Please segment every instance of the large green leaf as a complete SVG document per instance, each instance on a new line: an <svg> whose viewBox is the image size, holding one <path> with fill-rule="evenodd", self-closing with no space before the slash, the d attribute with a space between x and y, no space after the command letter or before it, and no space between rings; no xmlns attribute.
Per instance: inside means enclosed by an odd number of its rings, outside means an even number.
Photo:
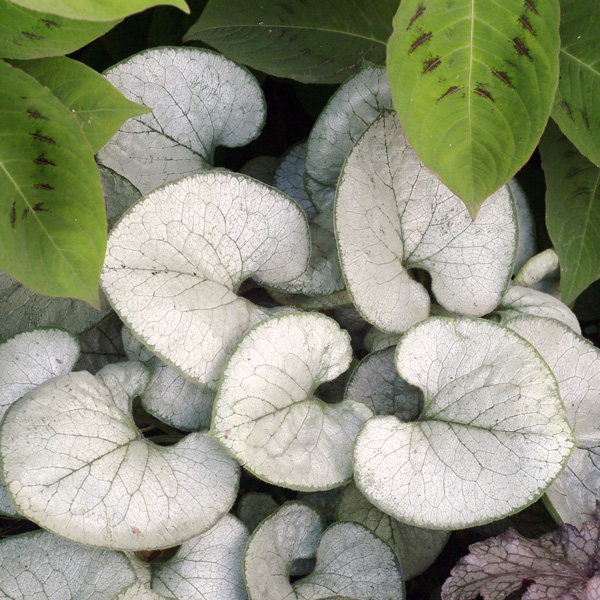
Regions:
<svg viewBox="0 0 600 600"><path fill-rule="evenodd" d="M82 132L77 119L50 91L26 73L0 61L0 129L2 133L0 140L0 267L29 287L48 295L79 298L98 306L98 284L106 243L106 221L102 188L90 145Z"/></svg>
<svg viewBox="0 0 600 600"><path fill-rule="evenodd" d="M17 6L6 0L0 0L0 56L9 58L22 59L29 59L67 54L74 51L101 36L117 24L119 20L103 22L91 22L71 20L46 13L41 13Z"/></svg>
<svg viewBox="0 0 600 600"><path fill-rule="evenodd" d="M600 37L598 33L600 26L600 14L596 0L561 0L561 23L560 78L552 112L552 117L558 124L567 137L576 145L580 152L597 165L600 165Z"/></svg>
<svg viewBox="0 0 600 600"><path fill-rule="evenodd" d="M198 21L187 33L185 41L202 40L236 61L275 75L312 83L339 83L359 67L363 59L382 64L385 60L385 44L392 31L391 22L399 0L305 0L301 2L290 0L211 0Z"/></svg>
<svg viewBox="0 0 600 600"><path fill-rule="evenodd" d="M73 19L89 21L107 21L119 19L157 5L166 4L174 6L189 14L189 9L184 0L127 0L127 2L120 0L11 0L15 4L37 11L41 11Z"/></svg>
<svg viewBox="0 0 600 600"><path fill-rule="evenodd" d="M550 122L540 144L540 151L547 184L546 201L546 225L560 262L561 278L560 284L562 300L567 304L572 303L587 286L600 277L600 169L579 153L554 123Z"/></svg>
<svg viewBox="0 0 600 600"><path fill-rule="evenodd" d="M64 57L55 57L36 60L22 61L13 64L28 73L43 85L51 90L60 101L77 117L94 153L98 152L113 136L127 119L150 112L151 109L127 99L103 77L91 68L77 61Z"/></svg>
<svg viewBox="0 0 600 600"><path fill-rule="evenodd" d="M527 160L535 148L549 116L557 83L559 39L558 33L559 11L558 0L509 0L499 3L494 0L404 0L394 20L394 32L388 46L388 70L395 106L411 143L425 164L433 171L465 202L472 216L476 216L482 202L509 179Z"/></svg>

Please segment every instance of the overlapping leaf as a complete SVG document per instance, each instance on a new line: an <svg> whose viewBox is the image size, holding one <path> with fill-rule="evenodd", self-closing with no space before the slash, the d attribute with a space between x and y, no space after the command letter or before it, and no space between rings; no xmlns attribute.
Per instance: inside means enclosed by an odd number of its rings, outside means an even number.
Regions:
<svg viewBox="0 0 600 600"><path fill-rule="evenodd" d="M250 600L320 600L337 597L348 597L357 600L387 600L391 598L400 600L404 598L403 580L397 558L389 547L366 528L356 523L339 523L332 526L322 535L322 524L317 512L305 505L298 503L286 503L276 513L265 520L253 533L248 544L244 560L244 574ZM289 569L294 560L312 558L316 553L316 563L313 572L307 577L291 584L288 578Z"/></svg>
<svg viewBox="0 0 600 600"><path fill-rule="evenodd" d="M399 0L330 0L326 3L315 0L306 0L301 3L291 1L225 0L211 0L199 20L186 34L185 41L201 40L234 60L275 75L312 83L339 83L360 66L362 59L382 64L385 60L385 45L391 32L391 22Z"/></svg>
<svg viewBox="0 0 600 600"><path fill-rule="evenodd" d="M110 301L123 320L151 351L199 385L215 390L225 360L245 331L268 315L267 311L236 295L237 288L246 278L254 277L271 286L296 278L306 269L309 253L309 238L305 217L295 203L276 190L244 176L215 171L191 176L156 190L130 210L112 232L102 278L102 285Z"/></svg>
<svg viewBox="0 0 600 600"><path fill-rule="evenodd" d="M548 231L559 259L561 272L560 290L563 302L571 304L585 288L600 277L600 193L600 168L592 163L579 153L553 122L549 123L540 144L540 150L547 188L546 195L546 222Z"/></svg>
<svg viewBox="0 0 600 600"><path fill-rule="evenodd" d="M363 423L373 413L360 402L347 401L328 406L312 394L320 384L334 379L348 368L351 358L351 349L348 335L340 329L336 322L318 313L285 315L257 324L240 342L227 363L215 402L211 433L250 471L262 479L280 486L301 490L329 489L339 486L352 476L351 451L355 437Z"/></svg>
<svg viewBox="0 0 600 600"><path fill-rule="evenodd" d="M347 286L357 308L366 319L379 328L392 332L400 332L428 316L430 304L429 293L408 273L410 268L426 269L430 274L434 296L445 309L470 316L483 316L494 309L503 295L512 272L517 240L516 218L510 187L504 187L487 200L476 221L472 221L462 202L423 165L408 142L394 113L385 110L365 133L348 156L341 176L336 199L335 224L342 267Z"/></svg>
<svg viewBox="0 0 600 600"><path fill-rule="evenodd" d="M0 93L0 128L3 133L0 144L0 187L3 191L0 206L3 217L0 221L0 267L21 282L41 293L56 296L78 298L98 307L98 281L106 243L105 213L100 181L89 143L83 134L76 118L49 90L21 70L0 61L0 73L3 83Z"/></svg>
<svg viewBox="0 0 600 600"><path fill-rule="evenodd" d="M100 22L74 20L21 7L6 0L0 0L0 57L19 59L29 59L68 54L87 44L105 33L117 24L119 20Z"/></svg>
<svg viewBox="0 0 600 600"><path fill-rule="evenodd" d="M90 545L119 549L153 549L173 546L210 528L232 505L236 495L239 467L217 443L200 433L191 434L173 446L159 447L142 438L131 417L131 398L141 392L148 383L148 371L142 364L133 362L107 366L95 377L85 372L72 373L51 380L39 386L7 411L0 432L0 445L5 481L17 509L28 518L69 539Z"/></svg>
<svg viewBox="0 0 600 600"><path fill-rule="evenodd" d="M164 47L141 52L104 72L107 79L130 100L149 106L153 112L128 121L98 155L100 162L125 176L144 194L165 183L211 167L215 147L222 145L230 147L246 145L259 134L265 119L265 103L262 91L256 80L248 71L222 56L210 51L194 48Z"/></svg>
<svg viewBox="0 0 600 600"><path fill-rule="evenodd" d="M97 600L113 600L120 591L134 582L135 577L134 572L126 557L122 553L79 545L47 532L37 531L32 533L5 539L0 542L0 596L14 600L29 600L33 598L48 600L78 600L82 598L93 598Z"/></svg>
<svg viewBox="0 0 600 600"><path fill-rule="evenodd" d="M597 34L600 18L595 3L589 0L560 0L561 10L560 34L561 38L560 61L560 76L551 116L558 124L563 132L582 154L596 165L600 167L600 111L598 107L600 92L600 45Z"/></svg>
<svg viewBox="0 0 600 600"><path fill-rule="evenodd" d="M510 320L507 325L535 346L552 370L557 379L561 396L565 405L567 415L579 443L564 470L546 494L562 521L581 526L587 514L593 513L597 497L600 493L600 439L598 433L600 429L600 351L563 324L554 320L531 316Z"/></svg>
<svg viewBox="0 0 600 600"><path fill-rule="evenodd" d="M36 0L15 0L14 4L35 10L42 9L52 14L73 19L91 21L108 21L125 17L158 4L168 4L177 7L186 12L190 12L184 0L130 0L126 3L116 0L88 0L84 3L74 0Z"/></svg>
<svg viewBox="0 0 600 600"><path fill-rule="evenodd" d="M417 421L403 422L392 416L373 418L365 424L356 441L354 453L355 481L367 498L380 509L401 521L421 527L453 529L491 521L520 510L542 495L566 464L575 444L553 374L534 348L510 330L487 321L471 319L450 319L438 317L429 319L414 326L402 338L396 351L396 367L401 377L422 390L425 396L423 410Z"/></svg>
<svg viewBox="0 0 600 600"><path fill-rule="evenodd" d="M559 20L559 0L538 1L508 0L500 4L492 0L454 0L445 3L404 0L394 18L394 32L388 45L388 70L395 105L408 137L425 164L455 193L463 200L474 218L485 199L506 183L529 158L538 143L550 113L558 80Z"/></svg>

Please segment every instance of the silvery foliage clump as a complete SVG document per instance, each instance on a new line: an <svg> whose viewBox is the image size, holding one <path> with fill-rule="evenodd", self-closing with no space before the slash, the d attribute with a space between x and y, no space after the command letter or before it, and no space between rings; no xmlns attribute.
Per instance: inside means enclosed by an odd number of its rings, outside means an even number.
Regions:
<svg viewBox="0 0 600 600"><path fill-rule="evenodd" d="M3 306L6 340L0 347L2 385L0 447L2 466L1 511L37 522L44 530L0 542L0 591L10 598L94 598L365 599L404 598L404 580L423 572L442 550L451 530L494 521L523 509L545 494L560 519L580 526L582 513L593 511L600 480L598 453L600 354L582 338L575 315L560 300L525 284L542 281L526 198L514 180L488 198L474 222L460 200L424 167L407 140L393 108L384 68L367 65L339 88L321 114L308 140L289 149L277 164L260 160L244 169L264 180L212 167L215 147L246 145L261 132L266 105L259 85L248 71L212 51L189 48L160 48L142 52L108 70L105 76L129 98L154 108L152 112L129 120L98 155L111 227L101 283L107 311L98 318L76 303L36 298L7 279ZM277 497L252 493L237 498L243 472L286 491ZM168 436L144 438L132 415L139 403ZM151 564L139 559L144 552L177 547L170 559ZM243 295L250 279L273 299L256 304ZM359 346L370 351L359 363L354 354Z"/></svg>

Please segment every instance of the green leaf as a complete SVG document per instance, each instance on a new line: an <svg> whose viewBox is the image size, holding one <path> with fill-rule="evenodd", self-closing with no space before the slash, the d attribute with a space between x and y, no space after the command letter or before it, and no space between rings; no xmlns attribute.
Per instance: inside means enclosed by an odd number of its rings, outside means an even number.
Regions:
<svg viewBox="0 0 600 600"><path fill-rule="evenodd" d="M109 21L100 23L96 22L77 21L45 13L36 12L13 4L5 0L0 0L0 57L19 59L32 59L41 57L62 55L72 52L101 36L121 21L119 20Z"/></svg>
<svg viewBox="0 0 600 600"><path fill-rule="evenodd" d="M425 164L433 171L464 201L472 216L476 216L483 201L508 180L527 161L537 144L549 116L557 83L559 39L558 33L559 11L558 0L507 0L501 3L491 0L450 0L443 2L428 0L404 0L394 20L394 32L388 46L388 71L395 106L411 143Z"/></svg>
<svg viewBox="0 0 600 600"><path fill-rule="evenodd" d="M552 117L579 151L594 163L600 166L600 113L598 102L600 91L600 39L598 32L600 25L600 15L597 4L592 0L561 0L561 18L560 31L561 39L559 83L552 111Z"/></svg>
<svg viewBox="0 0 600 600"><path fill-rule="evenodd" d="M554 123L550 122L540 144L540 151L547 184L546 199L546 225L560 262L561 278L560 285L562 300L567 304L572 303L585 288L600 277L600 169L579 153Z"/></svg>
<svg viewBox="0 0 600 600"><path fill-rule="evenodd" d="M102 76L91 68L77 61L64 57L57 57L26 61L14 61L13 64L33 77L40 83L51 90L54 94L77 118L91 146L94 153L98 152L113 136L127 119L150 112L151 109L127 99Z"/></svg>
<svg viewBox="0 0 600 600"><path fill-rule="evenodd" d="M339 83L357 70L363 59L382 64L385 60L385 44L392 31L391 22L399 0L307 0L300 2L289 0L211 0L198 21L186 34L184 41L202 40L232 59L271 74L311 83Z"/></svg>
<svg viewBox="0 0 600 600"><path fill-rule="evenodd" d="M189 14L189 9L184 0L128 0L124 2L120 0L76 0L12 0L14 4L37 11L47 12L51 14L78 20L93 21L107 21L119 19L157 5L172 5Z"/></svg>
<svg viewBox="0 0 600 600"><path fill-rule="evenodd" d="M46 88L26 73L0 61L0 131L0 187L2 194L0 201L0 267L29 287L47 295L80 298L98 307L98 283L106 245L106 221L102 188L90 145L83 134L76 117Z"/></svg>

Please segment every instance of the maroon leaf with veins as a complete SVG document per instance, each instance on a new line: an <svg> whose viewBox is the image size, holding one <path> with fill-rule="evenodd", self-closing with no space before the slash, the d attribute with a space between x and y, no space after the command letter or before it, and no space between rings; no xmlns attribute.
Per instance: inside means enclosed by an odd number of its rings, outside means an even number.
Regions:
<svg viewBox="0 0 600 600"><path fill-rule="evenodd" d="M512 529L501 535L470 546L470 553L461 559L442 588L442 600L472 600L479 594L486 600L502 600L525 584L529 586L522 600L595 600L600 597L600 520L584 522L580 531L570 524L562 524L559 529L534 540L524 538ZM600 517L600 504L596 504L596 518Z"/></svg>

